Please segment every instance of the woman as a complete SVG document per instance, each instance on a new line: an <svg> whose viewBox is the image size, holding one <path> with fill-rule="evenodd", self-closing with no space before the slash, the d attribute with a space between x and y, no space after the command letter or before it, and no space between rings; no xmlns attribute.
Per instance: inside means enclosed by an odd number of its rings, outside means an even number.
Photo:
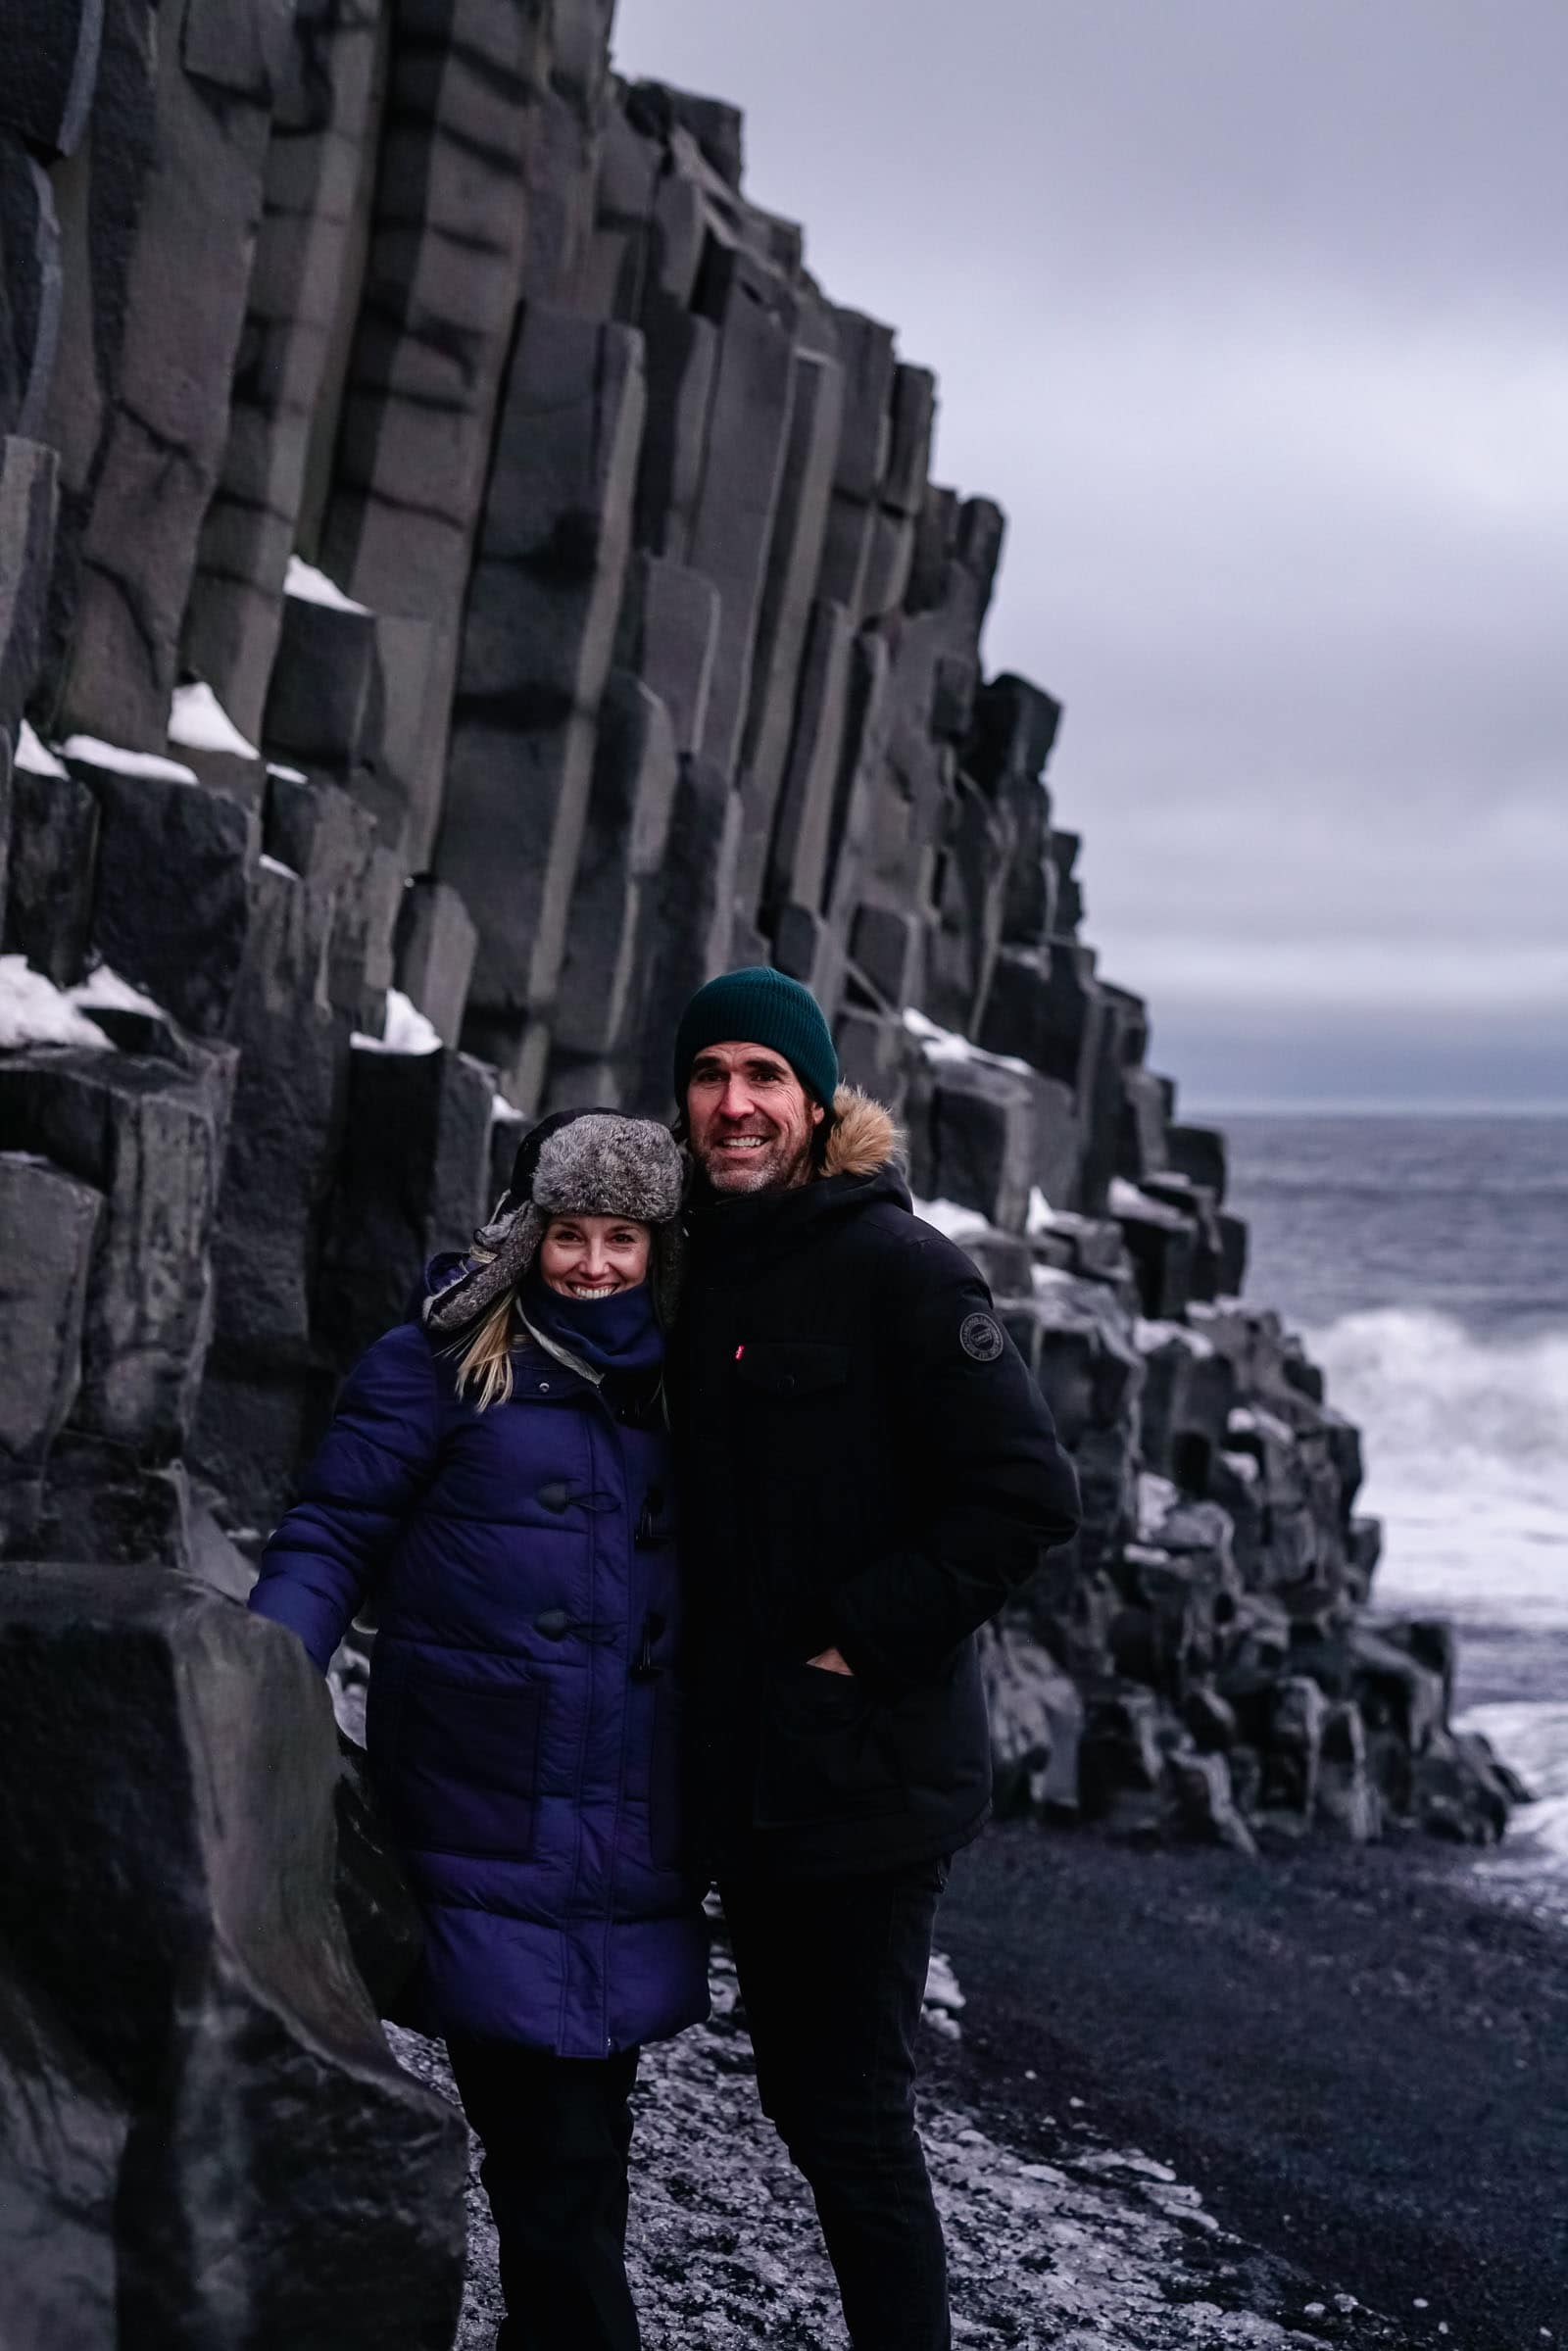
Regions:
<svg viewBox="0 0 1568 2351"><path fill-rule="evenodd" d="M678 1270L681 1153L661 1125L585 1111L547 1118L520 1146L508 1195L467 1259L437 1260L420 1312L373 1345L352 1374L300 1499L271 1538L251 1605L297 1631L322 1669L363 1598L373 1592L378 1623L367 1714L370 1766L425 1920L425 1949L407 2021L446 2038L461 2097L487 2153L483 2176L498 2228L508 2319L497 2351L626 2351L639 2340L623 2264L631 2093L641 2042L674 2033L707 2013L705 1937L694 1886L681 1869L675 1666L680 1617L662 1364Z"/></svg>

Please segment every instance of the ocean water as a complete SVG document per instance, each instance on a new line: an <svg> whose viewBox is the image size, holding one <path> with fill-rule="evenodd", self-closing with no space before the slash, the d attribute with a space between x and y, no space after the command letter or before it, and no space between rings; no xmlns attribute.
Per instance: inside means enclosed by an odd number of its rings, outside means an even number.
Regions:
<svg viewBox="0 0 1568 2351"><path fill-rule="evenodd" d="M1228 1115L1232 1205L1251 1223L1248 1296L1279 1306L1326 1371L1329 1400L1363 1427L1369 1476L1358 1505L1385 1520L1385 1548L1373 1604L1390 1612L1446 1614L1461 1634L1456 1719L1489 1735L1541 1799L1518 1813L1503 1845L1477 1866L1501 1881L1538 1882L1556 1901L1568 1897L1568 1117Z"/></svg>

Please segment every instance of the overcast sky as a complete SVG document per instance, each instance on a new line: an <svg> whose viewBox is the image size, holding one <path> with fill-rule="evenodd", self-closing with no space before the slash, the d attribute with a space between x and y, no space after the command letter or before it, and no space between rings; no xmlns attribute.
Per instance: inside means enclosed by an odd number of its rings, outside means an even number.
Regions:
<svg viewBox="0 0 1568 2351"><path fill-rule="evenodd" d="M1033 675L1067 706L1053 774L1058 820L1084 831L1089 930L1106 975L1149 995L1156 1063L1179 1077L1189 1108L1284 1102L1568 1103L1568 3L1552 0L618 0L617 65L729 98L747 111L749 193L806 225L808 261L834 297L896 323L903 352L940 375L939 477L999 499L1011 522L986 661Z"/></svg>

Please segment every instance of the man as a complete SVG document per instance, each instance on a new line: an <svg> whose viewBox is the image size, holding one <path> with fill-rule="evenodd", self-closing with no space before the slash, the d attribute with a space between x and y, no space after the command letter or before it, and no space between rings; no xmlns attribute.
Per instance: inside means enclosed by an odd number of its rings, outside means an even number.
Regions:
<svg viewBox="0 0 1568 2351"><path fill-rule="evenodd" d="M698 1175L688 1287L675 1344L682 1502L696 1649L692 1672L700 1791L756 2056L760 2100L812 2189L856 2351L945 2351L951 2340L944 2243L914 2125L914 2046L938 1900L954 1851L978 1834L990 1806L989 1738L973 1634L1078 1525L1077 1488L1043 1400L994 1315L988 1289L964 1253L913 1216L888 1113L839 1083L835 1049L822 1012L805 988L767 967L730 973L699 991L679 1023L673 1076Z"/></svg>

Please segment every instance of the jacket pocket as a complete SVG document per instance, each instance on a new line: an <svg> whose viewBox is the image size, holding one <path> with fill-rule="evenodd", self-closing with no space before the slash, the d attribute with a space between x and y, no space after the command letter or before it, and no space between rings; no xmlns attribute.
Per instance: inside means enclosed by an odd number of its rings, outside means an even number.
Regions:
<svg viewBox="0 0 1568 2351"><path fill-rule="evenodd" d="M406 1671L398 1696L392 1738L380 1771L393 1825L401 1840L413 1848L520 1860L531 1855L535 1835L543 1687L534 1681L461 1683L428 1675L415 1661Z"/></svg>
<svg viewBox="0 0 1568 2351"><path fill-rule="evenodd" d="M756 1791L756 1821L759 1828L789 1826L897 1811L903 1803L903 1785L890 1742L885 1712L857 1678L805 1664L775 1663L768 1667L764 1688Z"/></svg>

